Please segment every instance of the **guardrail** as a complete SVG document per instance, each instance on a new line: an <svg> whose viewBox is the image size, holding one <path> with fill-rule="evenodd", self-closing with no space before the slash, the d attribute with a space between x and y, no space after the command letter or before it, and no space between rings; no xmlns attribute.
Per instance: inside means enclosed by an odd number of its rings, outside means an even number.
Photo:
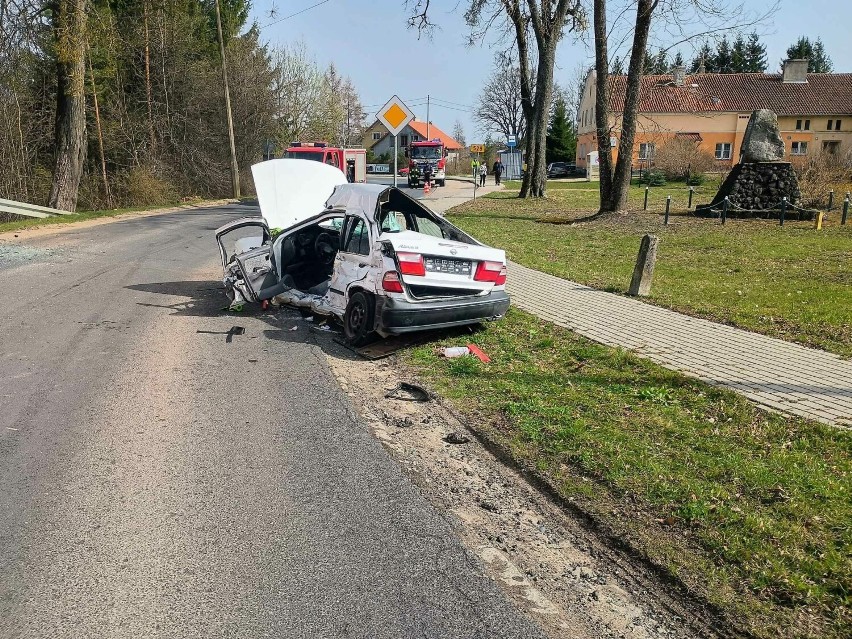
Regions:
<svg viewBox="0 0 852 639"><path fill-rule="evenodd" d="M46 218L61 215L73 215L73 213L68 211L39 206L28 203L17 202L0 198L0 213L3 213L28 217L37 218Z"/></svg>

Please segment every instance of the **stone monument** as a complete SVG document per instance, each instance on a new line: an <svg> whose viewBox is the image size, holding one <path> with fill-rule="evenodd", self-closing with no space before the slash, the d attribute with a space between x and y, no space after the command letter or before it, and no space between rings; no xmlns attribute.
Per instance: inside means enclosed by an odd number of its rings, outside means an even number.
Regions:
<svg viewBox="0 0 852 639"><path fill-rule="evenodd" d="M786 197L789 204L796 204L801 197L795 172L791 164L784 161L785 146L778 128L777 114L768 109L760 109L752 113L747 126L742 144L739 163L735 165L721 186L711 204L696 207L697 215L718 216L727 195L730 206L728 217L779 217L782 199ZM797 212L800 219L808 219L812 212Z"/></svg>

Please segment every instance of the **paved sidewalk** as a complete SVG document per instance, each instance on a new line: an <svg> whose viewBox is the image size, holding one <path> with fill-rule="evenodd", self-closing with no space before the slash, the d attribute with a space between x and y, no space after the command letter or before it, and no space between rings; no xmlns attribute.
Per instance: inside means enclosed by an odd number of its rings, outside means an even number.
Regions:
<svg viewBox="0 0 852 639"><path fill-rule="evenodd" d="M507 285L513 304L544 319L573 330L598 342L631 350L668 368L677 370L715 385L726 386L768 408L821 421L830 424L852 427L852 363L835 355L725 325L691 317L633 299L593 289L510 262Z"/></svg>

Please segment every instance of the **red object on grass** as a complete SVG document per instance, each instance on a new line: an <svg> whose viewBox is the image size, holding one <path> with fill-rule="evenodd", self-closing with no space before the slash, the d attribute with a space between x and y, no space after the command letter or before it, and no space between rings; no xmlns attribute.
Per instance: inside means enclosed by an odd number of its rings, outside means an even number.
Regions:
<svg viewBox="0 0 852 639"><path fill-rule="evenodd" d="M467 345L470 353L474 355L484 363L490 363L490 358L480 349L475 345L471 343Z"/></svg>

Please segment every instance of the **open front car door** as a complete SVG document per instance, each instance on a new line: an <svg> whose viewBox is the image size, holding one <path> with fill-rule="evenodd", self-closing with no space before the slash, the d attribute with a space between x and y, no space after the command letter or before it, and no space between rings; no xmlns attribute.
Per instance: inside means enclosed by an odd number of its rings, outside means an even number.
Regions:
<svg viewBox="0 0 852 639"><path fill-rule="evenodd" d="M277 283L277 277L271 261L271 240L268 226L264 218L243 218L229 223L217 229L216 235L223 266L223 282L231 300L231 309L237 309L247 302L259 302L258 292Z"/></svg>

